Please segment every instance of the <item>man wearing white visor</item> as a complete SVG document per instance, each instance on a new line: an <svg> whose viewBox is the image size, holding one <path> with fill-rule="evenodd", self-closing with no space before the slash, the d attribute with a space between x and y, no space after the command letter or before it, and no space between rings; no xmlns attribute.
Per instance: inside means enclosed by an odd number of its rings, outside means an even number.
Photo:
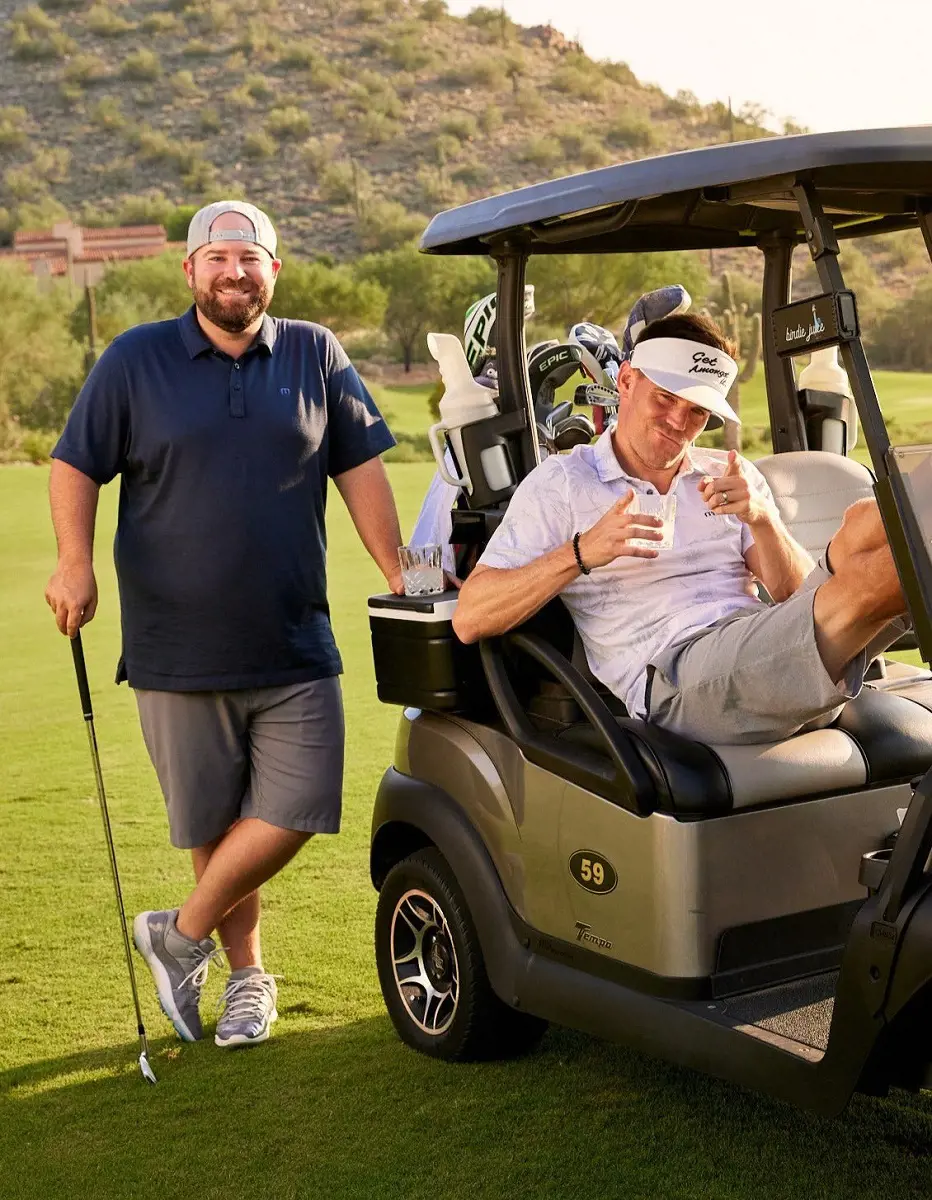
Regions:
<svg viewBox="0 0 932 1200"><path fill-rule="evenodd" d="M619 421L593 444L548 459L521 482L503 520L461 591L453 627L465 642L506 632L560 594L575 621L593 674L624 702L629 712L696 740L720 744L766 742L830 722L860 688L867 660L900 635L905 605L876 505L870 499L853 504L818 568L784 527L763 475L734 452L699 449L693 442L705 430L737 418L726 397L738 371L733 348L713 321L683 313L647 325L619 372ZM756 579L776 602L770 606L757 597Z"/></svg>

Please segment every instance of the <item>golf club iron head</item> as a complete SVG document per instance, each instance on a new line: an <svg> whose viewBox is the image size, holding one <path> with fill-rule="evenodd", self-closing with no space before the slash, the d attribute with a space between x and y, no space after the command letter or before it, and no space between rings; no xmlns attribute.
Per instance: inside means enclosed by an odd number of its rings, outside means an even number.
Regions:
<svg viewBox="0 0 932 1200"><path fill-rule="evenodd" d="M149 1063L145 1050L139 1054L138 1063L141 1072L145 1080L149 1083L153 1085L157 1084L157 1079Z"/></svg>
<svg viewBox="0 0 932 1200"><path fill-rule="evenodd" d="M579 384L574 391L574 403L578 405L585 405L616 409L618 405L619 398L617 390L609 388L596 384Z"/></svg>

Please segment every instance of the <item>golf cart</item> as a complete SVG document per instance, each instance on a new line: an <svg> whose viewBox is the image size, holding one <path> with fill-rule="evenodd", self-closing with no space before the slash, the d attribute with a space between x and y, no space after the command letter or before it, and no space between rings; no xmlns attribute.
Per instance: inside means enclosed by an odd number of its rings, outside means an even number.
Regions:
<svg viewBox="0 0 932 1200"><path fill-rule="evenodd" d="M371 875L379 894L375 953L386 1006L403 1041L441 1059L510 1055L531 1047L550 1021L597 1034L830 1115L841 1110L853 1093L932 1086L932 673L882 660L834 726L769 745L702 746L633 717L587 672L568 613L557 599L518 630L473 646L461 645L451 630L456 592L430 596L372 596L369 611L379 697L403 707L394 759L379 786L372 826ZM875 494L887 528L924 662L932 659L932 446L891 446L860 338L856 299L841 277L838 241L919 226L932 255L932 127L789 137L711 147L608 167L465 205L435 217L421 240L426 253L488 254L498 263L498 413L458 431L473 488L454 515L453 544L480 551L502 518L515 484L539 462L523 343L523 289L528 255L757 247L763 255L763 353L774 454L759 462L790 530L811 552L821 552L853 500ZM794 357L837 344L853 393L798 390ZM817 267L821 295L792 302L791 257L805 243ZM504 450L512 481L483 477L483 452ZM874 473L847 456L860 423Z"/></svg>

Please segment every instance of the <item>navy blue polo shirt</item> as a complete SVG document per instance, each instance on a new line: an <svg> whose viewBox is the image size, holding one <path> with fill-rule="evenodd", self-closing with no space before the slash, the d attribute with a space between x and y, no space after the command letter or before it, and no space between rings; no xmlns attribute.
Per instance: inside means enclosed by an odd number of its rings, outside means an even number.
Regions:
<svg viewBox="0 0 932 1200"><path fill-rule="evenodd" d="M120 474L119 516L114 548L121 603L123 654L117 676L136 687L173 691L227 690L301 682L336 675L343 669L330 625L325 572L327 479L359 466L394 445L393 437L334 334L317 324L266 317L252 346L237 361L215 349L200 329L193 307L182 318L137 326L116 338L96 363L78 397L53 454L102 485Z"/></svg>

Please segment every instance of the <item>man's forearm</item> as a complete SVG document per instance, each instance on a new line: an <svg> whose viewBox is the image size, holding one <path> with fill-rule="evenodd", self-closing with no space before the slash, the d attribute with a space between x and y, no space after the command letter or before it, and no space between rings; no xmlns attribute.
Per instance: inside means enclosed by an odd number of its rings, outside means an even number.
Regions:
<svg viewBox="0 0 932 1200"><path fill-rule="evenodd" d="M523 567L508 569L478 567L463 585L453 620L454 629L460 640L467 643L506 632L529 618L580 575L571 543L567 542Z"/></svg>
<svg viewBox="0 0 932 1200"><path fill-rule="evenodd" d="M49 496L52 521L58 547L59 563L90 566L92 561L95 524L100 485L62 460L53 460L50 473Z"/></svg>
<svg viewBox="0 0 932 1200"><path fill-rule="evenodd" d="M778 515L751 526L752 533L759 558L759 578L770 595L777 602L783 601L796 592L815 565L807 551L795 541Z"/></svg>
<svg viewBox="0 0 932 1200"><path fill-rule="evenodd" d="M393 493L384 466L378 457L335 477L334 481L345 502L360 538L369 553L388 581L399 574L398 548L402 543L399 519Z"/></svg>

